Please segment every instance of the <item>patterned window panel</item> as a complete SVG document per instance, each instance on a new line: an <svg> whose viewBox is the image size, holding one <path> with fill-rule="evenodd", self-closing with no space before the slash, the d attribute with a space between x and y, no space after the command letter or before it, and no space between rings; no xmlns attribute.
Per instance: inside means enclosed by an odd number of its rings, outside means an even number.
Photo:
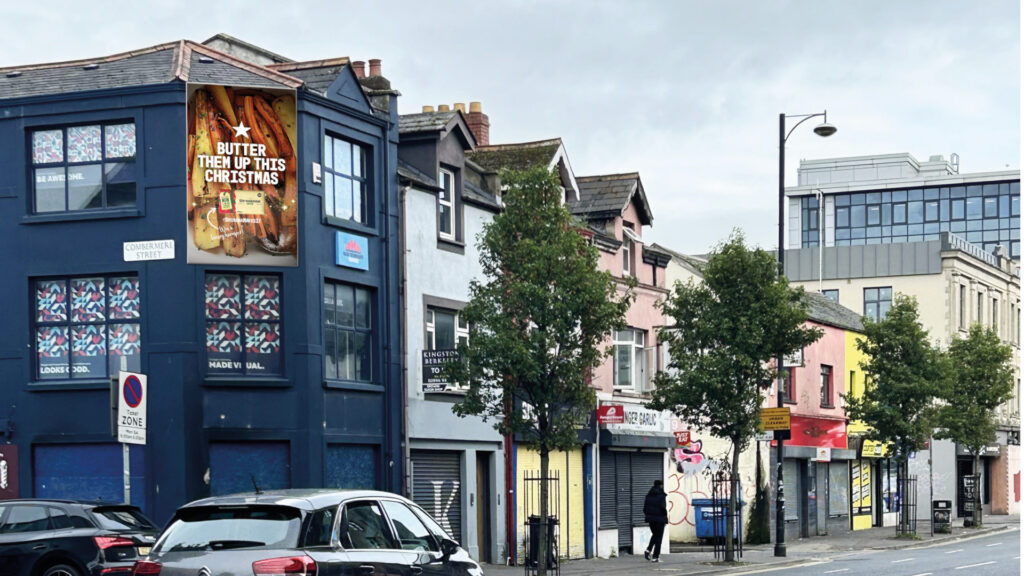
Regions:
<svg viewBox="0 0 1024 576"><path fill-rule="evenodd" d="M136 356L140 353L141 347L141 332L139 324L114 324L110 326L109 347L109 353L113 356Z"/></svg>
<svg viewBox="0 0 1024 576"><path fill-rule="evenodd" d="M102 160L102 151L100 131L100 125L69 127L67 134L67 159L68 163L87 162L94 162Z"/></svg>
<svg viewBox="0 0 1024 576"><path fill-rule="evenodd" d="M36 302L37 322L66 322L68 318L67 311L67 299L66 282L61 280L41 281L37 283L36 294Z"/></svg>
<svg viewBox="0 0 1024 576"><path fill-rule="evenodd" d="M63 133L60 129L56 130L37 131L32 133L33 161L34 164L42 164L63 162L64 158L63 151Z"/></svg>
<svg viewBox="0 0 1024 576"><path fill-rule="evenodd" d="M236 275L229 275L211 274L207 275L205 291L206 295L206 317L210 320L241 319L241 277Z"/></svg>
<svg viewBox="0 0 1024 576"><path fill-rule="evenodd" d="M241 352L242 348L241 346L242 324L239 322L207 322L207 351L211 353L236 354Z"/></svg>
<svg viewBox="0 0 1024 576"><path fill-rule="evenodd" d="M139 280L134 277L117 277L108 279L109 316L112 320L135 319L140 318L140 299Z"/></svg>
<svg viewBox="0 0 1024 576"><path fill-rule="evenodd" d="M109 125L104 127L106 150L106 158L110 159L119 158L134 158L136 154L136 130L134 122L129 124Z"/></svg>
<svg viewBox="0 0 1024 576"><path fill-rule="evenodd" d="M271 276L247 276L245 290L245 320L280 320L280 307L279 278Z"/></svg>
<svg viewBox="0 0 1024 576"><path fill-rule="evenodd" d="M106 320L105 307L105 278L98 278L90 278L72 279L71 284L71 310L72 322L100 322Z"/></svg>

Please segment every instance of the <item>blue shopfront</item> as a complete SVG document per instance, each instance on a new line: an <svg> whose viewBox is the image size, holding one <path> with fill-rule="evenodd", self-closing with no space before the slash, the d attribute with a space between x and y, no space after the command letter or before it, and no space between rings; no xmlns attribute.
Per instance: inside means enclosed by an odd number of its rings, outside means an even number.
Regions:
<svg viewBox="0 0 1024 576"><path fill-rule="evenodd" d="M182 503L208 495L286 487L359 487L400 490L400 412L396 160L398 136L395 94L381 77L359 79L347 59L291 62L247 44L244 59L184 40L91 60L1 70L0 80L0 296L3 300L0 340L0 443L18 492L0 495L120 500L124 493L122 446L116 440L111 382L122 368L148 375L146 443L129 448L131 501L161 523Z"/></svg>

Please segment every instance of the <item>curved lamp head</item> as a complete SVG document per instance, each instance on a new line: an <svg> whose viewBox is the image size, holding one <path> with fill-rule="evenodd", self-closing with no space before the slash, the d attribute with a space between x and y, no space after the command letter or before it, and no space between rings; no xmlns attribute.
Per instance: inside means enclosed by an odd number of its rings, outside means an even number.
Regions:
<svg viewBox="0 0 1024 576"><path fill-rule="evenodd" d="M837 128L833 125L829 123L825 122L813 128L814 133L822 137L829 137L837 132Z"/></svg>

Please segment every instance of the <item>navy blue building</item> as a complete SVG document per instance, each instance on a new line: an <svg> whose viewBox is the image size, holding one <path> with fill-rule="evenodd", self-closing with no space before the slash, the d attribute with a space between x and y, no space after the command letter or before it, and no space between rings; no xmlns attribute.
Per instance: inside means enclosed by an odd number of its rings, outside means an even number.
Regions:
<svg viewBox="0 0 1024 576"><path fill-rule="evenodd" d="M346 58L297 63L221 34L201 44L184 40L97 59L0 69L0 379L0 494L5 496L122 499L122 449L114 430L115 381L122 366L148 376L146 444L130 447L131 500L160 523L184 502L207 495L281 487L371 487L401 490L401 397L398 312L397 97L373 60L369 75ZM240 218L245 254L189 264L199 233L188 216L193 191L186 166L193 157L187 103L197 84L227 86L240 104L248 93L294 94L293 171L297 183L287 216ZM272 140L269 119L249 128ZM290 258L275 257L274 249L291 250ZM247 198L235 193L238 215ZM287 194L275 204L279 212L289 202ZM254 118L239 104L239 118ZM205 219L196 197L194 214Z"/></svg>

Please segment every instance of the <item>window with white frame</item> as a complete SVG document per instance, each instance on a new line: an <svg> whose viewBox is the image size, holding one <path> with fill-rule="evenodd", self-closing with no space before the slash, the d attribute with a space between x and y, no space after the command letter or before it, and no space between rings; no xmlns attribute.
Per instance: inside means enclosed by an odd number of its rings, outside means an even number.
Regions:
<svg viewBox="0 0 1024 576"><path fill-rule="evenodd" d="M623 260L623 271L622 273L623 277L632 276L632 242L627 236L623 240L622 250Z"/></svg>
<svg viewBox="0 0 1024 576"><path fill-rule="evenodd" d="M455 205L454 200L455 178L453 173L447 170L441 169L439 173L439 182L441 189L438 193L438 234L442 239L455 240L456 236L455 225Z"/></svg>
<svg viewBox="0 0 1024 576"><path fill-rule="evenodd" d="M613 341L614 349L614 387L618 389L638 392L643 391L646 372L646 356L645 352L646 332L641 330L628 329L615 332Z"/></svg>
<svg viewBox="0 0 1024 576"><path fill-rule="evenodd" d="M459 344L464 345L468 343L469 335L469 325L461 316L460 312L441 308L431 307L426 310L425 321L425 337L424 346L426 350L448 350L455 349Z"/></svg>

